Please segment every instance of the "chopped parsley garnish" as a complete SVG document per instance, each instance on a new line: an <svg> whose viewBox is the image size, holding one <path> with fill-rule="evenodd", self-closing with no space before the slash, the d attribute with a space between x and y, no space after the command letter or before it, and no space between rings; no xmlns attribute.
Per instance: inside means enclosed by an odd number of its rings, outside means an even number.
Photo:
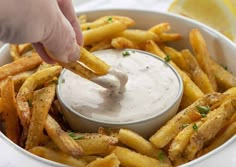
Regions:
<svg viewBox="0 0 236 167"><path fill-rule="evenodd" d="M114 22L113 21L112 17L110 17L106 20L110 23Z"/></svg>
<svg viewBox="0 0 236 167"><path fill-rule="evenodd" d="M165 59L164 57L165 62L169 62L171 59L172 58L168 55L166 55Z"/></svg>
<svg viewBox="0 0 236 167"><path fill-rule="evenodd" d="M92 29L88 26L87 29L88 30Z"/></svg>
<svg viewBox="0 0 236 167"><path fill-rule="evenodd" d="M34 107L33 106L32 101L29 99L27 99L27 102L30 108Z"/></svg>
<svg viewBox="0 0 236 167"><path fill-rule="evenodd" d="M68 135L74 139L74 140L78 140L84 138L84 136L82 135L77 135L73 132L68 132Z"/></svg>
<svg viewBox="0 0 236 167"><path fill-rule="evenodd" d="M159 152L158 155L158 160L163 161L164 160L166 156L164 152Z"/></svg>
<svg viewBox="0 0 236 167"><path fill-rule="evenodd" d="M182 124L181 129L183 129L187 127L188 126L190 125L187 123L186 124Z"/></svg>
<svg viewBox="0 0 236 167"><path fill-rule="evenodd" d="M199 110L198 111L202 117L206 117L206 116L209 112L210 111L210 107L208 106L203 106L199 105L195 107Z"/></svg>
<svg viewBox="0 0 236 167"><path fill-rule="evenodd" d="M196 132L198 129L198 127L196 123L194 123L193 128Z"/></svg>
<svg viewBox="0 0 236 167"><path fill-rule="evenodd" d="M130 55L131 54L127 51L124 51L123 53L122 51L122 55L125 57Z"/></svg>

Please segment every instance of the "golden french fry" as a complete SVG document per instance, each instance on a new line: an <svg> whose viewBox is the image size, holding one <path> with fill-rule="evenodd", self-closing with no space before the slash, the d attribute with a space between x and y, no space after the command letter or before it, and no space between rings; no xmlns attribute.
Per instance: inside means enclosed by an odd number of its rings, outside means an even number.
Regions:
<svg viewBox="0 0 236 167"><path fill-rule="evenodd" d="M114 20L114 21L108 24L106 24L102 26L92 29L84 31L83 30L84 43L85 47L86 45L90 45L96 42L102 41L102 40L110 38L116 34L121 32L125 30L127 27L127 25L120 21Z"/></svg>
<svg viewBox="0 0 236 167"><path fill-rule="evenodd" d="M102 41L101 41L93 45L89 50L89 52L93 52L99 50L108 49L112 48L111 41L111 39L107 39Z"/></svg>
<svg viewBox="0 0 236 167"><path fill-rule="evenodd" d="M77 22L78 20L81 25L87 22L87 15L83 14L79 16L77 16Z"/></svg>
<svg viewBox="0 0 236 167"><path fill-rule="evenodd" d="M159 35L159 34L164 33L170 30L170 26L169 23L161 23L159 24L158 24L150 28L148 31L151 31Z"/></svg>
<svg viewBox="0 0 236 167"><path fill-rule="evenodd" d="M184 71L189 72L189 68L188 68L187 64L184 59L180 52L179 52L173 48L169 47L164 47L164 51L166 55L169 55L171 59L180 69Z"/></svg>
<svg viewBox="0 0 236 167"><path fill-rule="evenodd" d="M71 156L60 151L55 151L44 147L38 146L29 150L30 152L43 158L57 162L76 167L86 167L87 163L85 161L78 159L75 158Z"/></svg>
<svg viewBox="0 0 236 167"><path fill-rule="evenodd" d="M61 71L62 68L59 66L53 66L53 67L42 70L35 73L28 77L21 87L18 93L16 98L17 100L17 112L20 119L21 123L23 127L23 132L21 140L21 145L23 145L25 140L27 136L29 123L30 123L31 115L30 108L32 107L32 103L31 99L30 99L26 96L30 94L39 86L45 84L46 81L53 79L53 77L59 75Z"/></svg>
<svg viewBox="0 0 236 167"><path fill-rule="evenodd" d="M35 92L34 95L33 101L32 116L30 122L28 134L25 148L28 150L34 147L39 145L42 134L43 136L43 131L45 123L47 118L48 112L53 101L55 94L55 84L51 84L51 85Z"/></svg>
<svg viewBox="0 0 236 167"><path fill-rule="evenodd" d="M150 31L141 30L135 29L128 29L118 34L117 37L123 37L132 41L136 43L144 43L149 40L152 40L157 42L158 40L159 42L159 36L154 33Z"/></svg>
<svg viewBox="0 0 236 167"><path fill-rule="evenodd" d="M230 125L229 125L227 129L222 133L218 135L217 136L211 143L209 146L204 149L201 153L201 155L205 154L213 150L223 144L232 137L236 134L236 122L234 122Z"/></svg>
<svg viewBox="0 0 236 167"><path fill-rule="evenodd" d="M169 158L173 161L175 161L181 158L183 152L186 147L187 146L192 135L195 131L193 127L194 125L195 124L199 128L202 124L203 123L199 121L196 123L186 124L184 124L183 128L182 126L183 130L179 132L175 138L173 140L170 145L169 150Z"/></svg>
<svg viewBox="0 0 236 167"><path fill-rule="evenodd" d="M20 46L11 44L10 47L10 54L13 60L14 61L20 58L21 58L21 56L19 51L19 47Z"/></svg>
<svg viewBox="0 0 236 167"><path fill-rule="evenodd" d="M181 39L181 35L177 33L160 33L159 36L161 42L169 42L179 40Z"/></svg>
<svg viewBox="0 0 236 167"><path fill-rule="evenodd" d="M38 67L36 71L36 72L42 70L53 66L53 65L45 63L46 62L42 62Z"/></svg>
<svg viewBox="0 0 236 167"><path fill-rule="evenodd" d="M14 142L14 143L19 144L20 134L20 130L19 121L17 113L16 102L14 88L14 84L12 78L13 77L8 77L5 84L3 86L1 92L1 105L3 112L2 111L3 118L5 122L6 134L8 138Z"/></svg>
<svg viewBox="0 0 236 167"><path fill-rule="evenodd" d="M197 106L208 106L210 107L215 104L220 102L224 99L228 97L230 95L226 95L218 93L211 93L213 94L208 94L199 99L195 102L185 109L181 111L177 114L163 126L149 139L157 148L162 148L166 146L182 129L180 128L185 124L189 124L193 122L193 121L191 118L191 113L198 112Z"/></svg>
<svg viewBox="0 0 236 167"><path fill-rule="evenodd" d="M29 43L24 43L26 44L22 44L18 45L19 49L19 53L21 56L27 52L31 51L33 48L31 44Z"/></svg>
<svg viewBox="0 0 236 167"><path fill-rule="evenodd" d="M58 147L63 152L76 157L81 155L83 154L83 150L81 146L70 136L65 132L64 132L56 121L49 115L48 115L46 120L45 127L46 130L51 139L55 142Z"/></svg>
<svg viewBox="0 0 236 167"><path fill-rule="evenodd" d="M124 37L115 37L117 38L113 38L111 42L111 44L114 48L118 49L122 49L129 48L137 49L140 47L132 41Z"/></svg>
<svg viewBox="0 0 236 167"><path fill-rule="evenodd" d="M218 64L212 59L211 60L211 64L213 73L216 79L217 84L219 87L219 89L223 91L236 86L236 77L224 68Z"/></svg>
<svg viewBox="0 0 236 167"><path fill-rule="evenodd" d="M202 93L210 93L215 92L215 91L207 75L203 72L194 56L193 56L189 50L184 50L180 52L182 54L185 61L188 66L189 71L190 75L191 73L192 79L197 86L204 92Z"/></svg>
<svg viewBox="0 0 236 167"><path fill-rule="evenodd" d="M69 132L69 135L76 140L77 143L83 148L84 154L85 155L108 155L111 151L113 149L113 145L117 144L118 143L118 139L114 137L104 135L93 133L87 134L89 133L84 133L78 134L80 133L75 133Z"/></svg>
<svg viewBox="0 0 236 167"><path fill-rule="evenodd" d="M11 76L28 70L32 69L39 65L42 61L42 60L38 55L34 54L32 54L32 56L23 57L12 62L8 64L4 65L0 67L0 80L1 80L7 77L7 76Z"/></svg>
<svg viewBox="0 0 236 167"><path fill-rule="evenodd" d="M117 157L114 153L113 153L109 155L104 158L99 158L92 162L87 165L86 167L119 167L120 163L120 162Z"/></svg>
<svg viewBox="0 0 236 167"><path fill-rule="evenodd" d="M185 156L189 159L187 160L192 160L196 155L203 147L205 143L209 141L215 137L217 133L225 124L232 116L235 112L236 106L236 99L230 99L225 102L218 108L210 115L208 116L206 121L203 123L199 129L197 129L196 133L193 134L190 140L190 142L185 151Z"/></svg>
<svg viewBox="0 0 236 167"><path fill-rule="evenodd" d="M179 74L181 77L183 81L184 89L183 95L188 99L188 101L192 103L204 95L203 93L198 87L190 78L187 74L180 69L177 65L170 60L169 62L175 69ZM150 40L146 42L146 48L145 50L154 54L164 59L168 58L168 57L158 46L155 42Z"/></svg>
<svg viewBox="0 0 236 167"><path fill-rule="evenodd" d="M156 159L143 155L139 153L135 152L123 147L119 147L117 146L114 150L113 152L118 158L121 163L122 166L126 166L145 167L152 167L156 166L161 167L171 167L171 165L165 164L164 165L160 163L161 159L160 161Z"/></svg>
<svg viewBox="0 0 236 167"><path fill-rule="evenodd" d="M215 91L217 91L217 89L216 78L215 78L213 69L211 65L211 62L209 53L207 48L206 43L199 30L195 29L194 29L190 32L189 36L191 45L195 54L197 60L201 68L207 75Z"/></svg>

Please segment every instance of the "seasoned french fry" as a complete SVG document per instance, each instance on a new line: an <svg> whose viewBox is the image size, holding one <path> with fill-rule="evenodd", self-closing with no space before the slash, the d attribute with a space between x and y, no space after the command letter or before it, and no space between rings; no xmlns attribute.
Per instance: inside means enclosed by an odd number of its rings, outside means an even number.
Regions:
<svg viewBox="0 0 236 167"><path fill-rule="evenodd" d="M199 30L195 29L194 29L190 32L189 36L191 45L196 56L196 58L199 64L202 69L207 75L215 91L217 91L217 87L216 80L214 74L213 69L211 65L211 62L208 50L206 44L206 43Z"/></svg>
<svg viewBox="0 0 236 167"><path fill-rule="evenodd" d="M42 59L37 55L36 54L32 54L32 56L23 57L12 62L8 64L4 65L0 67L0 80L1 80L7 77L7 76L11 76L25 71L30 70L34 68L39 65L42 61Z"/></svg>
<svg viewBox="0 0 236 167"><path fill-rule="evenodd" d="M169 47L164 47L164 51L166 55L169 55L171 59L180 69L184 71L189 72L189 68L188 68L187 64L184 59L180 52L179 52L173 48Z"/></svg>
<svg viewBox="0 0 236 167"><path fill-rule="evenodd" d="M159 42L159 36L154 33L150 31L141 30L135 29L128 29L118 34L117 37L123 37L132 41L136 43L144 43L149 40L152 40L157 42L158 40Z"/></svg>
<svg viewBox="0 0 236 167"><path fill-rule="evenodd" d="M21 56L27 52L33 49L32 45L30 43L26 43L24 44L18 45L19 49L19 53Z"/></svg>
<svg viewBox="0 0 236 167"><path fill-rule="evenodd" d="M175 41L181 39L181 35L177 33L160 33L159 36L161 42L168 42Z"/></svg>
<svg viewBox="0 0 236 167"><path fill-rule="evenodd" d="M111 42L111 44L114 48L118 49L122 49L129 48L137 49L140 47L132 41L124 37L115 37L117 38L113 38Z"/></svg>
<svg viewBox="0 0 236 167"><path fill-rule="evenodd" d="M218 85L220 90L224 91L228 89L236 86L236 77L228 71L223 68L223 67L218 64L212 59L211 60L211 64L213 73L216 79L216 81Z"/></svg>
<svg viewBox="0 0 236 167"><path fill-rule="evenodd" d="M84 31L83 30L84 44L85 46L88 45L92 44L96 42L103 41L101 40L107 39L114 35L123 31L127 28L127 25L120 21L115 20L115 21L112 22L96 28Z"/></svg>
<svg viewBox="0 0 236 167"><path fill-rule="evenodd" d="M213 94L208 94L203 97L199 99L191 105L185 109L181 111L177 114L163 126L149 139L157 148L162 148L166 146L182 129L181 127L185 124L189 124L193 122L193 121L191 118L191 113L196 112L198 112L198 110L196 106L208 106L210 107L215 104L220 102L224 99L228 97L228 95L226 95L218 93L211 93Z"/></svg>
<svg viewBox="0 0 236 167"><path fill-rule="evenodd" d="M93 45L89 50L91 52L93 52L99 50L108 49L112 47L111 43L111 39L107 39L102 41L101 41Z"/></svg>
<svg viewBox="0 0 236 167"><path fill-rule="evenodd" d="M224 132L218 135L217 136L211 143L209 146L204 149L201 153L201 155L205 154L213 150L223 144L232 137L236 134L236 122L233 122Z"/></svg>
<svg viewBox="0 0 236 167"><path fill-rule="evenodd" d="M150 28L148 31L151 31L157 34L158 35L162 33L164 33L170 30L170 26L169 23L162 23L158 24Z"/></svg>
<svg viewBox="0 0 236 167"><path fill-rule="evenodd" d="M13 77L8 77L5 84L3 85L1 93L1 105L3 112L3 118L5 122L6 134L8 138L14 142L14 143L19 144L20 134L20 128L19 123L16 106L16 102L14 88L14 84L12 78Z"/></svg>
<svg viewBox="0 0 236 167"><path fill-rule="evenodd" d="M205 143L214 138L217 133L232 116L235 112L236 106L236 99L230 99L225 102L218 108L217 108L211 116L208 116L207 120L201 126L197 131L197 132L193 134L190 140L190 144L186 147L185 154L185 156L189 159L187 160L192 160L196 155L198 151L200 151L203 147Z"/></svg>
<svg viewBox="0 0 236 167"><path fill-rule="evenodd" d="M58 147L63 152L76 157L81 155L83 154L83 150L81 146L71 137L65 132L61 129L58 123L49 115L48 115L46 120L45 127L46 130L51 139L55 142Z"/></svg>
<svg viewBox="0 0 236 167"><path fill-rule="evenodd" d="M104 158L99 158L92 162L87 165L86 167L119 167L120 163L120 162L117 157L114 153L113 153L109 155Z"/></svg>
<svg viewBox="0 0 236 167"><path fill-rule="evenodd" d="M207 75L203 72L194 56L193 56L189 50L184 50L180 52L182 54L185 61L188 66L189 71L192 76L192 79L196 84L203 92L204 93L211 93L215 91Z"/></svg>
<svg viewBox="0 0 236 167"><path fill-rule="evenodd" d="M39 145L41 136L43 135L43 131L45 123L47 118L48 112L49 110L55 95L55 84L51 84L51 85L35 92L34 95L33 101L32 116L31 121L30 119L30 124L25 148L28 150L34 147Z"/></svg>
<svg viewBox="0 0 236 167"><path fill-rule="evenodd" d="M203 93L197 86L189 77L186 73L181 70L177 65L170 60L169 62L175 69L179 74L181 77L183 81L184 89L183 95L188 99L188 101L192 103L204 95ZM154 54L164 59L165 59L167 55L163 52L161 50L155 42L150 40L146 42L146 48L145 50Z"/></svg>
<svg viewBox="0 0 236 167"><path fill-rule="evenodd" d="M19 47L20 46L16 45L11 44L10 47L10 54L13 60L14 61L20 58L21 56L19 51Z"/></svg>
<svg viewBox="0 0 236 167"><path fill-rule="evenodd" d="M38 86L43 85L46 81L50 80L55 76L59 75L59 72L60 74L62 68L59 66L53 66L53 67L42 70L35 73L26 79L26 80L21 87L18 93L16 98L17 100L17 112L20 119L21 123L23 127L23 132L21 140L21 144L24 144L24 140L26 139L28 131L29 123L30 123L31 115L30 109L32 106L31 100L26 96L28 95L34 91Z"/></svg>
<svg viewBox="0 0 236 167"><path fill-rule="evenodd" d="M182 154L184 150L188 144L189 141L193 133L195 132L194 127L193 129L194 124L196 124L197 127L200 127L202 124L201 120L196 123L186 124L184 124L183 128L182 126L183 130L178 133L176 137L175 137L171 143L169 150L169 158L173 161L175 161L181 158ZM185 127L186 126L188 127Z"/></svg>
<svg viewBox="0 0 236 167"><path fill-rule="evenodd" d="M69 155L59 151L55 151L44 147L38 146L36 147L35 147L30 150L29 151L34 154L47 159L50 160L61 163L72 166L77 167L84 167L88 164L84 161L79 159L77 159Z"/></svg>
<svg viewBox="0 0 236 167"><path fill-rule="evenodd" d="M131 166L140 167L152 167L156 166L161 167L169 167L172 165L164 164L160 163L160 161L156 159L146 156L130 150L126 148L117 146L113 151L118 158L121 163L122 166L127 166L127 167Z"/></svg>

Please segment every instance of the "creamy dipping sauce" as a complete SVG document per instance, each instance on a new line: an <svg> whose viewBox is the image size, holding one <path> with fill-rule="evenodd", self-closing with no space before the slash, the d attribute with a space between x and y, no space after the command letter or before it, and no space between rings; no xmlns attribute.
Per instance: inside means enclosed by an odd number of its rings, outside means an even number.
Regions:
<svg viewBox="0 0 236 167"><path fill-rule="evenodd" d="M118 50L105 50L94 52L94 54L116 69L120 70L128 75L128 81L125 86L125 92L116 94L117 95L110 94L108 90L67 70L65 70L61 76L60 91L61 98L66 105L87 118L103 122L126 123L147 119L162 112L170 107L177 99L180 93L180 82L175 71L166 63L155 57L141 51L131 50L122 51ZM123 56L123 52L128 52L129 55Z"/></svg>

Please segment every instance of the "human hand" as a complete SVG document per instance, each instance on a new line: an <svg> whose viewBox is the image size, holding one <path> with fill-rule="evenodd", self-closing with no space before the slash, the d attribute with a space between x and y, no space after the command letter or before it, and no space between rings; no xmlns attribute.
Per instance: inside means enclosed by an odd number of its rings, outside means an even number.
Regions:
<svg viewBox="0 0 236 167"><path fill-rule="evenodd" d="M0 0L0 39L5 42L14 43L23 43L28 42L33 43L34 47L41 57L48 63L53 63L55 59L55 61L67 62L72 61L79 59L80 50L78 45L83 45L83 39L79 24L76 19L76 17L73 6L71 0L20 0ZM44 48L47 48L54 57L49 57Z"/></svg>

